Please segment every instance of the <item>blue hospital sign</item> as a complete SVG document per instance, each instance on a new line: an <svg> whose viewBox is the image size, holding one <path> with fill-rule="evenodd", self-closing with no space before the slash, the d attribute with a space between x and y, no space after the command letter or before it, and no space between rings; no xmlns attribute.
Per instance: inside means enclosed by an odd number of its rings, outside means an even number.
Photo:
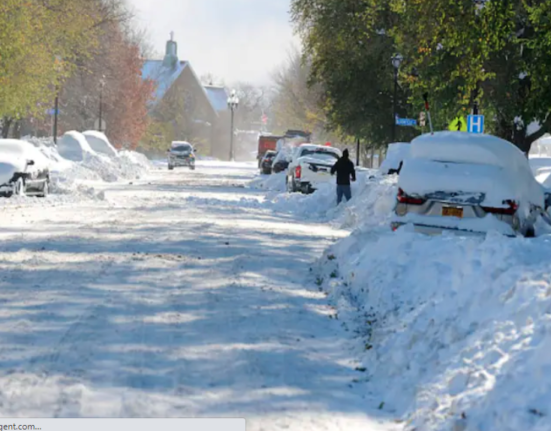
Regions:
<svg viewBox="0 0 551 431"><path fill-rule="evenodd" d="M482 115L469 115L468 118L468 132L471 133L475 133L480 134L484 133L484 116Z"/></svg>

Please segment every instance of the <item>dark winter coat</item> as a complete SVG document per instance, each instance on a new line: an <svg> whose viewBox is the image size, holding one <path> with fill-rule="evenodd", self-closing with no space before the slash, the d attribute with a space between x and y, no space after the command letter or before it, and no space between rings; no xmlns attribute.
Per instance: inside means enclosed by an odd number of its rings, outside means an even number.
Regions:
<svg viewBox="0 0 551 431"><path fill-rule="evenodd" d="M356 175L355 168L353 162L349 159L349 155L347 150L345 150L342 157L335 163L331 170L331 175L337 174L337 185L348 186L351 184L350 179L356 180Z"/></svg>

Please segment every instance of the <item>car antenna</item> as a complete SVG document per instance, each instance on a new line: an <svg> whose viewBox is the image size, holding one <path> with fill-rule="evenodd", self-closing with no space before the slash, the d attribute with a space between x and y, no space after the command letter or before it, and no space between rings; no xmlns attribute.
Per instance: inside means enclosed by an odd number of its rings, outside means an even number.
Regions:
<svg viewBox="0 0 551 431"><path fill-rule="evenodd" d="M425 111L426 111L429 122L430 129L431 131L431 135L434 135L434 132L431 118L429 102L428 101L428 96L429 96L428 92L423 94L423 98L425 103Z"/></svg>

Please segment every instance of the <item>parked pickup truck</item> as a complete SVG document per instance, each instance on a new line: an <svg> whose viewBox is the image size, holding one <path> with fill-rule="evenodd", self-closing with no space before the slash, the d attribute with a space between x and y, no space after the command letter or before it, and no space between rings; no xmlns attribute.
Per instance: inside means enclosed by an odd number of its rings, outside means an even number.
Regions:
<svg viewBox="0 0 551 431"><path fill-rule="evenodd" d="M343 154L339 149L332 147L309 144L304 144L295 149L288 168L286 177L287 189L290 193L299 191L306 194L311 193L317 189L320 184L331 181L331 168Z"/></svg>

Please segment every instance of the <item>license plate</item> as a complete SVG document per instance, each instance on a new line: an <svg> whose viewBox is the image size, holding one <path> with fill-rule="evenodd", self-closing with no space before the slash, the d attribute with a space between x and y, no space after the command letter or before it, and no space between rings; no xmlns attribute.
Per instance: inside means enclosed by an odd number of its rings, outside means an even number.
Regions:
<svg viewBox="0 0 551 431"><path fill-rule="evenodd" d="M442 216L448 217L452 217L463 218L463 208L447 207L443 207L442 210Z"/></svg>

